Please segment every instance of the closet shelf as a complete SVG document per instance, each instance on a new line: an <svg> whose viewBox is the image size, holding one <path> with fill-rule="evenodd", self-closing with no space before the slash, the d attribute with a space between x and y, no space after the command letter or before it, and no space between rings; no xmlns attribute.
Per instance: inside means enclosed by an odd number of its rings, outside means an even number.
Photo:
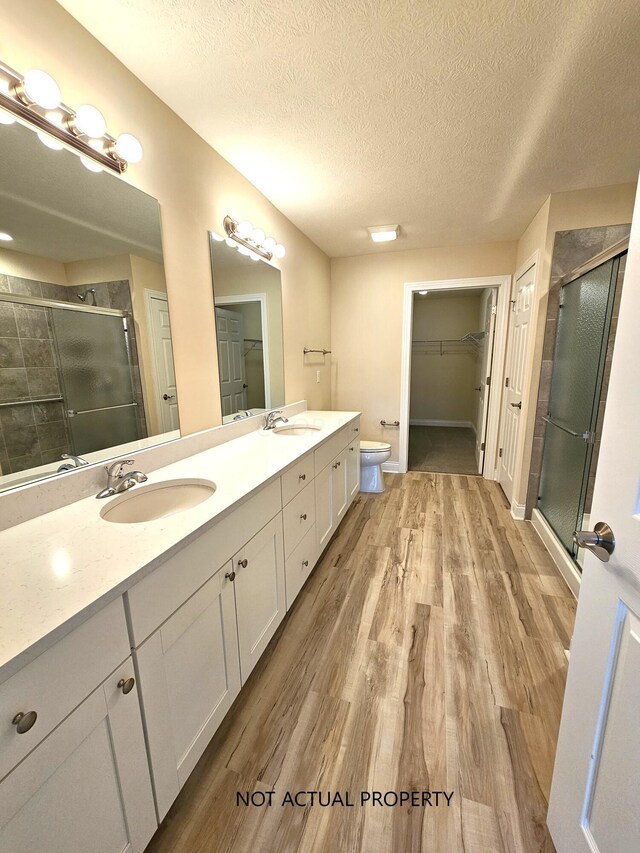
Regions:
<svg viewBox="0 0 640 853"><path fill-rule="evenodd" d="M478 350L486 333L482 332L469 332L461 338L455 339L412 340L412 348L422 354L436 354L440 355L453 354L460 354L474 352Z"/></svg>

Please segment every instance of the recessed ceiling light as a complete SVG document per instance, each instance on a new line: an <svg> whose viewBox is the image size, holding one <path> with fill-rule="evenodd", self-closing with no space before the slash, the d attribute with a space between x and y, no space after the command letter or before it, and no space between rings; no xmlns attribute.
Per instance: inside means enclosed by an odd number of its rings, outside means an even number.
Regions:
<svg viewBox="0 0 640 853"><path fill-rule="evenodd" d="M385 226L380 226L368 227L371 238L374 242L385 242L397 239L399 229L399 225L387 225Z"/></svg>
<svg viewBox="0 0 640 853"><path fill-rule="evenodd" d="M0 232L0 240L5 241L12 241L13 237L9 234L5 232Z"/></svg>

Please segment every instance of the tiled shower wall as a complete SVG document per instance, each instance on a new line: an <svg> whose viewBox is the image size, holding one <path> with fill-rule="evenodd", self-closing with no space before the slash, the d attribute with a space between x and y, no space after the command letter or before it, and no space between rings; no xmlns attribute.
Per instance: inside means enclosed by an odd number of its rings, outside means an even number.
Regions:
<svg viewBox="0 0 640 853"><path fill-rule="evenodd" d="M530 518L538 498L546 424L542 419L548 411L558 315L559 311L560 279L629 235L630 224L617 225L556 232L551 269L551 283L548 299L542 362L538 395L532 456L529 476L525 517ZM617 288L602 391L598 416L597 434L590 474L590 487L587 504L588 511L597 461L608 379L611 363L625 263L621 263L618 275Z"/></svg>
<svg viewBox="0 0 640 853"><path fill-rule="evenodd" d="M0 306L0 402L21 401L44 397L60 397L61 391L52 334L46 308L1 301ZM13 473L60 460L63 453L73 452L61 401L0 407L0 473ZM87 294L86 303L126 311L132 318L132 307L129 284L126 280L70 287L0 274L0 292L10 293L79 303L78 295L93 287L96 294ZM128 322L132 351L134 388L140 436L147 436L134 325Z"/></svg>

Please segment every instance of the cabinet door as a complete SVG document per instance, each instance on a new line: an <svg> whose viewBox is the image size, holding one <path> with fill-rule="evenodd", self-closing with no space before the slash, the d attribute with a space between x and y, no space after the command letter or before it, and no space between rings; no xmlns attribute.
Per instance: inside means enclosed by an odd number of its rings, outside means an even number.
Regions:
<svg viewBox="0 0 640 853"><path fill-rule="evenodd" d="M359 440L355 440L349 446L347 450L347 487L348 503L350 504L358 493L360 488L360 465Z"/></svg>
<svg viewBox="0 0 640 853"><path fill-rule="evenodd" d="M283 544L282 517L280 513L256 535L249 542L234 558L235 581L234 581L242 682L245 682L286 613L284 551Z"/></svg>
<svg viewBox="0 0 640 853"><path fill-rule="evenodd" d="M120 679L129 679L134 671L130 657L121 667L70 714L0 785L0 851L11 853L142 853L157 827L136 686L125 695L117 685Z"/></svg>
<svg viewBox="0 0 640 853"><path fill-rule="evenodd" d="M345 514L347 510L350 500L348 490L348 459L349 451L346 447L338 456L331 465L332 475L332 495L333 525L335 529Z"/></svg>
<svg viewBox="0 0 640 853"><path fill-rule="evenodd" d="M332 478L333 470L331 463L319 472L315 478L316 522L317 554L321 554L327 545L334 531L333 498Z"/></svg>
<svg viewBox="0 0 640 853"><path fill-rule="evenodd" d="M232 566L227 564L197 592L144 643L134 653L138 669L143 710L148 740L152 773L159 816L162 820L240 690L240 678L233 585L227 576Z"/></svg>

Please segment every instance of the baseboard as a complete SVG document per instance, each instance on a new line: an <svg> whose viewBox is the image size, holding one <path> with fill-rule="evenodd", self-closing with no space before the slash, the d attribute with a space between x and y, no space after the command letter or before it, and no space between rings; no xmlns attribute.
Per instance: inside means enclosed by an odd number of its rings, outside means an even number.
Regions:
<svg viewBox="0 0 640 853"><path fill-rule="evenodd" d="M511 504L511 516L516 520L524 520L526 511L526 504L519 504L514 501Z"/></svg>
<svg viewBox="0 0 640 853"><path fill-rule="evenodd" d="M397 461L390 461L382 463L382 468L383 472L394 473L400 473L400 463Z"/></svg>
<svg viewBox="0 0 640 853"><path fill-rule="evenodd" d="M414 426L429 426L452 427L459 427L470 428L475 431L475 427L473 423L469 421L443 420L433 419L412 419L408 422Z"/></svg>
<svg viewBox="0 0 640 853"><path fill-rule="evenodd" d="M542 514L538 509L534 509L532 515L532 524L560 572L567 585L576 598L578 599L581 582L581 575L576 565L557 538L554 532Z"/></svg>

